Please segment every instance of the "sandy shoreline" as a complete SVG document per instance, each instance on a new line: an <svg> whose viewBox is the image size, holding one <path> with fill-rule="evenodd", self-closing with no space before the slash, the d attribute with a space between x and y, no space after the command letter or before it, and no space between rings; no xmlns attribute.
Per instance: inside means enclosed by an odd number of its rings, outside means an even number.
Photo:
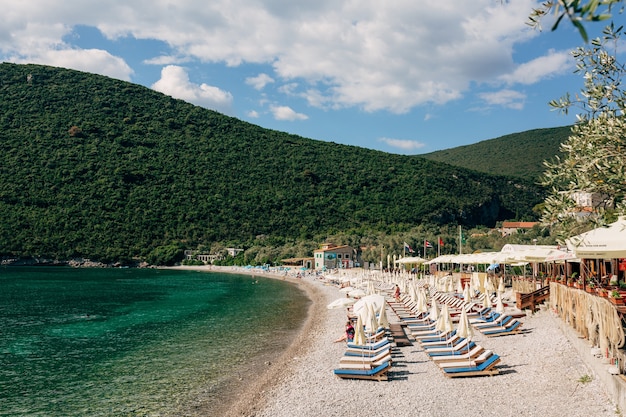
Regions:
<svg viewBox="0 0 626 417"><path fill-rule="evenodd" d="M585 364L559 327L559 319L548 308L522 319L524 332L520 334L488 339L477 332L473 340L501 356L500 375L490 377L447 379L422 350L419 344L398 349L394 355L394 365L389 374L390 380L386 382L342 380L333 375L332 370L337 367L345 348L343 343L332 343L341 333L345 317L345 310L327 310L326 305L342 295L336 287L326 285L310 276L303 279L288 279L301 287L312 300L308 316L301 330L301 335L263 375L250 383L244 392L225 414L230 417L249 416L261 417L294 416L343 416L361 410L361 414L372 416L415 416L434 417L475 415L492 416L533 416L604 417L620 415L601 382ZM247 273L240 270L224 271L197 267L193 269L217 272ZM580 382L587 376L592 377L590 382Z"/></svg>

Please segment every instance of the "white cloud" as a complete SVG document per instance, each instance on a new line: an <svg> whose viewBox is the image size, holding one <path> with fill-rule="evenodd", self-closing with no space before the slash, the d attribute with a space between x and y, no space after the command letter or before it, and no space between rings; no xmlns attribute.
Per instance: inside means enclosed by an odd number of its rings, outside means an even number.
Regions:
<svg viewBox="0 0 626 417"><path fill-rule="evenodd" d="M417 141L411 140L400 139L386 138L380 138L379 141L385 143L389 146L401 149L408 152L415 151L424 147L425 144Z"/></svg>
<svg viewBox="0 0 626 417"><path fill-rule="evenodd" d="M258 112L254 110L251 110L247 112L247 116L251 118L257 118L259 117L259 113Z"/></svg>
<svg viewBox="0 0 626 417"><path fill-rule="evenodd" d="M528 85L534 84L542 80L558 74L571 73L574 66L573 58L569 52L556 52L552 50L547 55L542 56L523 64L519 65L514 71L509 74L504 74L498 78L509 84L514 84L516 83Z"/></svg>
<svg viewBox="0 0 626 417"><path fill-rule="evenodd" d="M294 110L287 106L270 106L270 109L273 115L276 120L290 121L301 120L305 120L309 118L304 114L298 113L294 111Z"/></svg>
<svg viewBox="0 0 626 417"><path fill-rule="evenodd" d="M462 98L472 85L499 81L531 83L555 71L548 69L541 70L541 59L519 66L514 60L514 46L539 34L526 29L527 14L536 4L535 0L496 2L492 0L437 0L386 2L363 0L357 2L264 0L216 0L209 2L198 0L182 0L175 2L164 0L113 0L101 3L53 0L34 0L27 2L5 2L0 20L0 59L22 59L55 65L60 59L60 52L76 49L63 40L77 24L96 27L107 37L121 42L125 37L163 41L171 50L145 61L161 65L185 62L222 63L233 66L245 63L271 64L275 73L248 79L258 89L279 78L287 84L296 82L310 105L326 108L359 107L366 111L384 110L402 114L422 104L442 104ZM193 85L184 78L175 80L162 79L156 84L199 102L230 106L232 96L214 87ZM95 56L93 52L69 52L61 61L71 68L93 68L94 72L114 74L126 80L133 72L110 53L94 63L76 58L82 53L84 58ZM556 54L542 62L553 69L560 57Z"/></svg>
<svg viewBox="0 0 626 417"><path fill-rule="evenodd" d="M200 106L222 112L227 114L231 113L233 98L231 94L216 87L203 83L199 85L191 83L186 70L179 66L170 65L163 68L161 72L161 77L157 82L152 85L153 89L176 98L181 99Z"/></svg>
<svg viewBox="0 0 626 417"><path fill-rule="evenodd" d="M190 61L190 59L188 58L173 56L162 55L160 56L149 59L143 61L144 64L161 66L177 64L182 64Z"/></svg>
<svg viewBox="0 0 626 417"><path fill-rule="evenodd" d="M519 110L523 109L525 103L526 95L517 91L506 89L491 93L484 93L479 95L482 99L490 105L495 105L503 107L512 109Z"/></svg>
<svg viewBox="0 0 626 417"><path fill-rule="evenodd" d="M293 96L297 95L297 89L299 85L298 84L298 83L293 82L295 83L288 83L283 85L278 88L278 91L284 94L288 95Z"/></svg>
<svg viewBox="0 0 626 417"><path fill-rule="evenodd" d="M66 49L62 50L54 50L42 51L40 55L16 60L16 62L33 63L42 64L74 69L91 73L95 73L126 81L130 81L133 72L123 59L114 56L104 50L92 49L83 50L73 49Z"/></svg>
<svg viewBox="0 0 626 417"><path fill-rule="evenodd" d="M264 73L262 73L255 77L250 77L246 78L246 84L251 85L254 89L258 90L262 90L267 84L275 82L273 81L275 80L268 75Z"/></svg>

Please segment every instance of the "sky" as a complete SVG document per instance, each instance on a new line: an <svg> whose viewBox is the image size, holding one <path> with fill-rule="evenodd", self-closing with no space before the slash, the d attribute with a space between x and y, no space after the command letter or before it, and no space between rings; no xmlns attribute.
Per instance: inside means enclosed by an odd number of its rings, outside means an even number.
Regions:
<svg viewBox="0 0 626 417"><path fill-rule="evenodd" d="M530 28L525 22L538 1L460 0L346 0L110 0L99 2L84 0L41 0L17 1L1 0L0 29L0 62L43 64L89 72L139 84L163 93L257 125L314 139L407 155L421 154L465 145L531 129L571 125L576 114L564 115L550 109L548 101L581 91L583 78L573 73L575 65L570 52L584 42L569 21L563 21L557 31L551 31L550 17L543 23L543 31Z"/></svg>

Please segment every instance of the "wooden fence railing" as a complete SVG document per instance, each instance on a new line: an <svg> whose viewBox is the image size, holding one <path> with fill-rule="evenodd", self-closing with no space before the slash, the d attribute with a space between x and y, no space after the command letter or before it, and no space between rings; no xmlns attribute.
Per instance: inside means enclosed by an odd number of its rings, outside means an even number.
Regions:
<svg viewBox="0 0 626 417"><path fill-rule="evenodd" d="M550 286L545 286L537 290L529 293L524 293L516 292L516 305L519 310L529 309L534 312L538 307L536 306L542 303L550 297Z"/></svg>

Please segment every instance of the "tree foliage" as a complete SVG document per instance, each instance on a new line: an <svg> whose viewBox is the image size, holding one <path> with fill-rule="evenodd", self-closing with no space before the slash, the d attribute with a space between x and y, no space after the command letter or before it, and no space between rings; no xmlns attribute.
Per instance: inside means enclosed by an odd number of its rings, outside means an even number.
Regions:
<svg viewBox="0 0 626 417"><path fill-rule="evenodd" d="M571 126L538 129L506 135L498 138L481 141L477 143L420 155L425 158L477 171L496 175L497 174L523 178L533 181L537 181L545 169L544 163L547 154L550 158L560 154L560 144L566 141L571 131ZM519 155L525 155L521 159Z"/></svg>
<svg viewBox="0 0 626 417"><path fill-rule="evenodd" d="M412 156L393 155L366 149L313 140L266 129L168 97L144 87L95 75L50 66L0 64L0 150L4 158L0 170L0 254L14 256L50 256L64 259L81 256L99 260L163 259L175 257L174 247L209 247L218 242L224 247L237 246L298 247L298 242L324 239L338 233L365 235L406 233L418 225L495 225L496 221L533 217L532 207L544 198L543 188L523 179L483 174ZM251 260L263 261L276 253L258 249Z"/></svg>
<svg viewBox="0 0 626 417"><path fill-rule="evenodd" d="M583 112L578 115L578 123L573 127L571 137L560 147L564 156L545 163L547 168L542 183L551 189L545 202L542 222L554 226L554 232L564 237L586 230L591 226L611 220L615 213L625 213L626 175L626 127L624 118L625 102L622 80L626 71L626 67L617 60L616 48L621 34L621 28L616 29L610 24L604 31L603 37L592 41L591 46L578 48L573 54L577 61L576 72L582 75L585 83L581 93L573 98L568 95L550 104L555 108L565 112L575 106ZM575 201L576 194L591 193L601 199L592 212L583 217Z"/></svg>
<svg viewBox="0 0 626 417"><path fill-rule="evenodd" d="M529 17L529 25L536 28L540 28L542 20L551 13L555 14L555 20L551 30L556 30L563 19L566 18L576 27L584 41L588 43L588 35L584 23L605 21L610 19L614 16L615 10L620 15L623 11L623 0L547 0L539 7L533 10Z"/></svg>

